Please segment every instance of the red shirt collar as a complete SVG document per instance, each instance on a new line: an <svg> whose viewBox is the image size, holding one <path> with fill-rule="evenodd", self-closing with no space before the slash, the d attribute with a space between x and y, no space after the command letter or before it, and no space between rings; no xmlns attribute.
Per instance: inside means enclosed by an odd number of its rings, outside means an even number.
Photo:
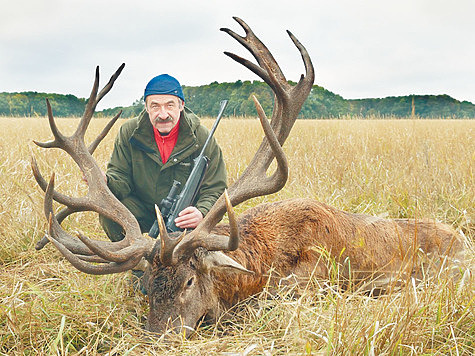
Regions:
<svg viewBox="0 0 475 356"><path fill-rule="evenodd" d="M153 128L155 141L161 156L163 163L166 163L174 148L176 144L179 132L179 127L180 119L177 123L167 135L161 135L158 130L154 126Z"/></svg>

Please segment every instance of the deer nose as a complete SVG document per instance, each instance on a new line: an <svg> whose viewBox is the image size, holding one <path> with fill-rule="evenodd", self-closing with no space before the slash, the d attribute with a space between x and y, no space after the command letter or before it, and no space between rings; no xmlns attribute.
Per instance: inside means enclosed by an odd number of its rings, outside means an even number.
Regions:
<svg viewBox="0 0 475 356"><path fill-rule="evenodd" d="M148 320L146 324L146 328L149 332L156 333L160 335L163 335L165 339L173 340L178 336L188 338L195 332L195 328L182 324L177 318L173 323L170 319L166 322L160 321L160 322Z"/></svg>

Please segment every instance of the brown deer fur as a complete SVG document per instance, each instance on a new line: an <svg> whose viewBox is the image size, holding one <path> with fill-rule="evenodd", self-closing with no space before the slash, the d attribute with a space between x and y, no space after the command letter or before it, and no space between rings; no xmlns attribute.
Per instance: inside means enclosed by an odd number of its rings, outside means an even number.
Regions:
<svg viewBox="0 0 475 356"><path fill-rule="evenodd" d="M162 331L168 326L178 326L178 323L166 323L181 314L181 323L192 328L203 315L208 314L214 318L220 315L223 309L261 291L268 282L275 286L281 279L293 274L305 283L311 275L320 280L329 278L327 266L328 258L334 259L342 268L342 279L350 278L349 272L351 267L351 280L367 291L376 288L380 291L410 277L419 277L424 273L431 273L424 266L440 266L440 261L447 257L456 262L463 259L464 249L464 239L447 225L430 220L398 219L386 219L364 215L348 213L310 199L291 199L272 203L262 204L248 210L238 218L241 239L239 249L225 254L254 274L231 273L227 270L216 269L210 273L199 267L192 272L185 272L189 263L200 265L200 257L205 251L199 248L191 258L185 258L172 268L162 266L156 257L149 272L149 284L155 280L166 281L158 289L161 290L160 302L153 305L153 309L158 310L160 315L151 312L149 323L151 330ZM184 294L184 281L194 275L203 293L185 298L186 309L174 313L164 312L169 304L179 309L180 303L176 301ZM229 234L229 225L221 224L216 226L213 232L224 235ZM189 319L185 318L191 310L200 312ZM149 286L149 293L156 294L158 290ZM199 299L198 306L194 299Z"/></svg>
<svg viewBox="0 0 475 356"><path fill-rule="evenodd" d="M365 215L348 213L310 199L292 199L273 203L263 204L249 210L239 218L242 239L239 249L227 254L248 269L255 272L255 276L231 274L220 275L217 279L217 291L221 299L231 304L261 290L266 283L270 269L276 276L285 277L292 274L306 278L312 274L318 278L329 278L326 266L327 259L323 256L321 248L328 252L337 262L350 261L354 280L375 280L375 274L383 273L386 283L401 272L402 267L410 268L410 275L419 273L420 264L413 263L414 251L424 252L426 256L449 256L463 260L464 243L462 237L447 225L427 219L420 220L406 219L384 219ZM226 233L226 225L219 225L215 228L221 233ZM233 289L228 286L240 286Z"/></svg>

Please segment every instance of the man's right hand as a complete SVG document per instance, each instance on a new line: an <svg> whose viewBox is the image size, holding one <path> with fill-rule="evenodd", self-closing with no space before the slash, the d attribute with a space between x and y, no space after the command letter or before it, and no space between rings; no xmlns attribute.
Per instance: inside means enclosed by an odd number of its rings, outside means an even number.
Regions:
<svg viewBox="0 0 475 356"><path fill-rule="evenodd" d="M175 220L175 225L180 228L182 229L189 228L196 228L201 221L203 220L203 216L202 213L195 207L191 206L184 209L180 212L178 216Z"/></svg>

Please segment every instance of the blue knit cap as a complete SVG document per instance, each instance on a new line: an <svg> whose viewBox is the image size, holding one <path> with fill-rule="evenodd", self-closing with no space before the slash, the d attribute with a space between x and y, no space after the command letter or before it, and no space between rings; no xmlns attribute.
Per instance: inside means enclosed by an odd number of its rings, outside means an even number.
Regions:
<svg viewBox="0 0 475 356"><path fill-rule="evenodd" d="M167 94L176 96L184 101L184 96L182 88L178 80L171 76L167 74L162 74L157 76L150 80L145 89L144 94L144 101L147 96L155 94Z"/></svg>

